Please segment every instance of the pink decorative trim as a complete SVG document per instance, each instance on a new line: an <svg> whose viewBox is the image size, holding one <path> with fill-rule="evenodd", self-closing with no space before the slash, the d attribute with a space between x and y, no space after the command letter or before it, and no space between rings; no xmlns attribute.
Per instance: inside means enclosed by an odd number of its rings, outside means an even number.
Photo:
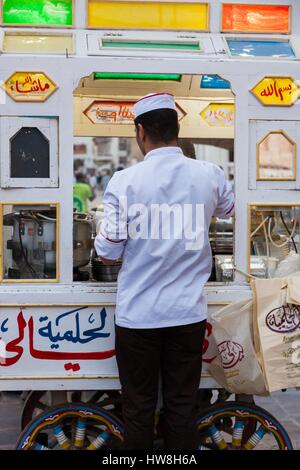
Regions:
<svg viewBox="0 0 300 470"><path fill-rule="evenodd" d="M100 233L101 236L108 241L112 243L117 243L115 244L121 243L125 241L125 239L123 240L112 240L107 237L104 235L102 234L104 233Z"/></svg>
<svg viewBox="0 0 300 470"><path fill-rule="evenodd" d="M235 205L235 203L233 203L230 209L230 211L229 209L226 213L226 215L230 214L233 209Z"/></svg>

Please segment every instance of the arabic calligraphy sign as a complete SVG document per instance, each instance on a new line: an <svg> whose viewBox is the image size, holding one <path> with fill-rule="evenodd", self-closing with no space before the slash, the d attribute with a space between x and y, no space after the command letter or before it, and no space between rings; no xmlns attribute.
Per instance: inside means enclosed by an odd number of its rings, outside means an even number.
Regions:
<svg viewBox="0 0 300 470"><path fill-rule="evenodd" d="M96 100L83 112L93 124L132 124L134 119L134 115L133 110L134 101L102 101ZM179 122L186 114L176 102L176 108L178 115Z"/></svg>
<svg viewBox="0 0 300 470"><path fill-rule="evenodd" d="M45 73L41 72L18 71L12 74L4 83L3 87L7 94L15 101L38 102L45 102L50 96L50 95L56 91L57 86Z"/></svg>
<svg viewBox="0 0 300 470"><path fill-rule="evenodd" d="M95 101L83 112L90 120L94 124L132 124L134 119L133 108L133 102L103 101Z"/></svg>
<svg viewBox="0 0 300 470"><path fill-rule="evenodd" d="M0 310L0 371L1 377L27 378L78 377L118 377L118 371L115 356L114 307L109 306L94 306L78 307L70 305L66 306L8 307L1 305ZM211 324L207 323L206 334L203 349L203 368L205 372L209 363L215 358L218 352L215 342L211 340L212 329Z"/></svg>
<svg viewBox="0 0 300 470"><path fill-rule="evenodd" d="M265 106L289 106L293 105L300 96L300 89L294 79L290 77L266 77L251 89L252 94Z"/></svg>
<svg viewBox="0 0 300 470"><path fill-rule="evenodd" d="M14 375L24 377L24 369L27 377L63 377L72 375L103 376L118 376L115 359L114 338L114 311L112 307L93 306L79 307L66 306L54 307L29 307L23 308L2 306L0 310L0 368L2 377Z"/></svg>
<svg viewBox="0 0 300 470"><path fill-rule="evenodd" d="M209 126L220 127L232 127L234 124L234 104L230 103L210 103L200 114L202 118L206 121Z"/></svg>

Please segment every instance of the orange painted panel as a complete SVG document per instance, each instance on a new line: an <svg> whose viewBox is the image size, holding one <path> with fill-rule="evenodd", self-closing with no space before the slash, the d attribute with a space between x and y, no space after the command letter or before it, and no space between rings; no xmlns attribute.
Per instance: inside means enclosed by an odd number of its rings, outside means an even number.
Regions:
<svg viewBox="0 0 300 470"><path fill-rule="evenodd" d="M252 32L257 33L267 32L280 33L290 33L290 5L266 5L226 4L222 4L222 31L235 32Z"/></svg>

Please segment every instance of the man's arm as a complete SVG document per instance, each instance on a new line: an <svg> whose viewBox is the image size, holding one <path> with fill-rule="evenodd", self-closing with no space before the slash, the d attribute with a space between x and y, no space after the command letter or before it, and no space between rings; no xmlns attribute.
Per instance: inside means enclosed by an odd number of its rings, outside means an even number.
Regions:
<svg viewBox="0 0 300 470"><path fill-rule="evenodd" d="M103 198L104 212L104 217L98 234L95 240L95 247L97 254L105 265L113 265L117 259L121 258L127 239L127 220L121 220L121 215L120 201L117 192L114 178L112 178L108 185Z"/></svg>
<svg viewBox="0 0 300 470"><path fill-rule="evenodd" d="M235 202L235 198L232 186L230 182L226 179L223 169L216 167L216 176L218 183L218 201L217 206L214 213L214 216L224 219L230 218L234 214Z"/></svg>
<svg viewBox="0 0 300 470"><path fill-rule="evenodd" d="M88 201L93 201L94 198L95 200L95 192L91 185L89 183L87 193L87 198L90 200Z"/></svg>

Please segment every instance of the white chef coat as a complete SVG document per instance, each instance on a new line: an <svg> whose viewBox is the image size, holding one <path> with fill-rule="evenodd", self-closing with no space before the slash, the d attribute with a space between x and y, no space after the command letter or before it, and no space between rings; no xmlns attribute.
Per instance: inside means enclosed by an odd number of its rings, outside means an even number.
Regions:
<svg viewBox="0 0 300 470"><path fill-rule="evenodd" d="M179 147L162 147L149 152L142 162L114 174L107 187L104 197L104 217L100 231L95 240L95 247L98 255L104 258L113 260L123 256L123 263L118 278L118 284L115 321L118 326L130 328L155 328L177 326L199 322L207 318L207 306L203 288L211 273L212 259L208 232L212 216L227 218L232 215L234 207L234 195L230 183L226 180L223 170L213 164L186 158ZM141 203L149 207L153 204L193 204L204 204L203 246L196 250L186 250L186 239L178 239L174 236L169 239L131 238L127 231L116 235L115 225L112 220L112 213L120 211L119 199L126 196L128 205Z"/></svg>

